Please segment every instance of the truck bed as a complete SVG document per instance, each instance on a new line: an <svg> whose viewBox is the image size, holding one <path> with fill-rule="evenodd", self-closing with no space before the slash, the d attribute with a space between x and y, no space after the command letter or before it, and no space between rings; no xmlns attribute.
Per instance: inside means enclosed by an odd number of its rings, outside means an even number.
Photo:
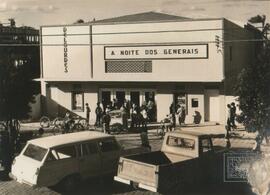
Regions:
<svg viewBox="0 0 270 195"><path fill-rule="evenodd" d="M148 164L155 165L164 165L173 163L190 159L191 157L176 155L168 153L166 153L159 151L155 151L157 152L151 152L142 154L138 154L124 157L131 160L137 161Z"/></svg>

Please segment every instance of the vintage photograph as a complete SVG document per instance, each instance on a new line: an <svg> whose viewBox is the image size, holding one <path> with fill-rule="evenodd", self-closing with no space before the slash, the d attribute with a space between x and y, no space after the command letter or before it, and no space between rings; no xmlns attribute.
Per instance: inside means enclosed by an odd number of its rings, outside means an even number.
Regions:
<svg viewBox="0 0 270 195"><path fill-rule="evenodd" d="M141 195L270 195L270 14L270 0L75 0L0 0L0 195Z"/></svg>

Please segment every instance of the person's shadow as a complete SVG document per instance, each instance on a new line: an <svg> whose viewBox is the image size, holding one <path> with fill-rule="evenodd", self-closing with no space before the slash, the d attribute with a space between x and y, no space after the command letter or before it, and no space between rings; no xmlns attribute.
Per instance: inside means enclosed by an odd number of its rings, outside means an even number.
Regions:
<svg viewBox="0 0 270 195"><path fill-rule="evenodd" d="M202 116L201 115L199 111L195 111L194 120L194 124L200 124Z"/></svg>

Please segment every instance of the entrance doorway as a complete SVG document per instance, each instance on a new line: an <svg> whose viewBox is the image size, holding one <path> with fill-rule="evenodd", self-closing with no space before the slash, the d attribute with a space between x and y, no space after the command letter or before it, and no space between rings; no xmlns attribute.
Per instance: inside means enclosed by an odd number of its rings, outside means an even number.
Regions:
<svg viewBox="0 0 270 195"><path fill-rule="evenodd" d="M131 91L130 94L130 99L132 104L134 104L138 106L140 106L140 92L138 91Z"/></svg>
<svg viewBox="0 0 270 195"><path fill-rule="evenodd" d="M115 93L116 97L116 99L118 104L117 107L120 108L122 108L120 107L124 104L125 98L125 92L123 91L116 91L116 95Z"/></svg>
<svg viewBox="0 0 270 195"><path fill-rule="evenodd" d="M209 90L205 90L205 121L209 121L218 122L220 121L220 105L219 90L213 89L207 89Z"/></svg>
<svg viewBox="0 0 270 195"><path fill-rule="evenodd" d="M109 91L102 91L101 94L101 98L104 109L104 111L109 104L110 106L111 100L111 92Z"/></svg>

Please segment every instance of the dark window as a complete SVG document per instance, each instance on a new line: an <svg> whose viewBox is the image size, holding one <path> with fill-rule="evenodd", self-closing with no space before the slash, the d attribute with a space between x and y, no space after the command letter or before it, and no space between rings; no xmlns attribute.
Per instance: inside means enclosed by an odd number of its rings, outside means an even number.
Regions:
<svg viewBox="0 0 270 195"><path fill-rule="evenodd" d="M192 105L192 108L196 108L200 105L199 104L198 98L192 98L192 103L191 101Z"/></svg>
<svg viewBox="0 0 270 195"><path fill-rule="evenodd" d="M24 155L31 158L36 160L38 161L42 161L42 160L44 157L47 151L47 149L31 144L29 144L23 154Z"/></svg>
<svg viewBox="0 0 270 195"><path fill-rule="evenodd" d="M95 143L88 143L88 145L89 153L92 154L98 153L98 151L97 144Z"/></svg>
<svg viewBox="0 0 270 195"><path fill-rule="evenodd" d="M59 159L63 159L68 158L76 157L76 151L75 146L67 146L65 147L64 147L56 149L57 154L59 158Z"/></svg>
<svg viewBox="0 0 270 195"><path fill-rule="evenodd" d="M103 152L107 152L111 151L118 150L118 146L115 140L108 140L106 141L102 141L98 144L100 144L101 151Z"/></svg>
<svg viewBox="0 0 270 195"><path fill-rule="evenodd" d="M168 136L167 143L168 146L181 148L184 149L194 150L195 146L195 140L186 138L176 137L172 136Z"/></svg>
<svg viewBox="0 0 270 195"><path fill-rule="evenodd" d="M152 61L106 61L105 64L105 72L108 73L131 73L142 72L151 73L152 71Z"/></svg>
<svg viewBox="0 0 270 195"><path fill-rule="evenodd" d="M86 144L82 144L80 145L79 146L79 155L80 157L85 156L89 154L87 149L87 145Z"/></svg>

